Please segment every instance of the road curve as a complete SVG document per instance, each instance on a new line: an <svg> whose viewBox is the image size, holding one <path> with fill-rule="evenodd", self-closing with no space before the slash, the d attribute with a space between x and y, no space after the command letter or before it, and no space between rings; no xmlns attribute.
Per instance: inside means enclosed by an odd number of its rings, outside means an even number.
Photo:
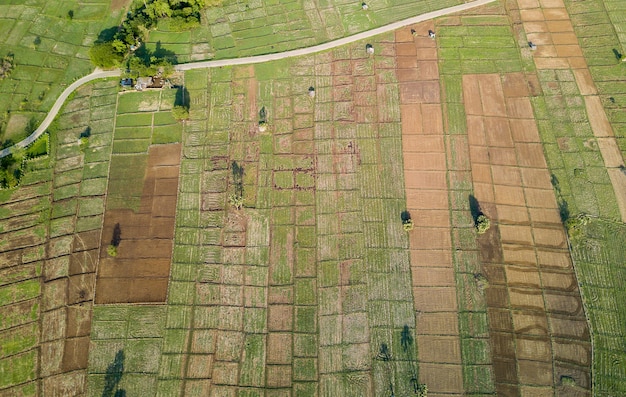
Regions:
<svg viewBox="0 0 626 397"><path fill-rule="evenodd" d="M175 70L182 71L196 69L259 63L312 54L348 44L399 29L403 27L446 15L463 11L491 3L496 0L476 0L467 3L430 12L347 37L310 47L277 53L256 56L208 61L201 61L183 64L175 65ZM94 72L75 81L63 91L41 124L30 136L10 147L0 151L0 158L7 156L15 147L24 148L33 142L45 132L59 112L63 104L72 92L82 85L96 79L121 76L121 70L104 71L97 68Z"/></svg>
<svg viewBox="0 0 626 397"><path fill-rule="evenodd" d="M24 148L31 144L45 132L59 112L67 98L79 87L86 83L97 79L120 76L122 72L119 70L105 71L97 69L93 72L77 80L68 86L61 94L52 107L43 121L33 133L23 140L8 148L6 148L0 151L0 158L7 156L15 147Z"/></svg>
<svg viewBox="0 0 626 397"><path fill-rule="evenodd" d="M175 70L182 71L195 69L258 63L312 54L355 42L388 32L396 30L403 27L446 15L463 11L491 3L496 0L476 0L467 3L423 14L350 36L310 47L277 53L231 59L225 59L210 61L201 61L176 65Z"/></svg>

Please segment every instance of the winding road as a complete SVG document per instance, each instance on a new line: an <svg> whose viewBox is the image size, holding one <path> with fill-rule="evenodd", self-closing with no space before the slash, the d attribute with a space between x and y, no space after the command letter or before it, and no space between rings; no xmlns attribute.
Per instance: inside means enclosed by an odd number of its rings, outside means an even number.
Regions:
<svg viewBox="0 0 626 397"><path fill-rule="evenodd" d="M395 30L407 26L442 16L467 10L491 3L496 0L476 0L467 3L430 12L393 23L343 38L310 47L270 54L256 56L208 61L201 61L176 65L174 70L181 71L196 69L259 63L312 54L328 50ZM13 146L0 151L0 158L7 156L16 148L25 148L42 135L48 128L57 115L64 103L71 94L82 85L97 79L121 76L121 70L104 71L96 68L92 73L77 80L68 86L61 94L52 107L43 121L33 133Z"/></svg>

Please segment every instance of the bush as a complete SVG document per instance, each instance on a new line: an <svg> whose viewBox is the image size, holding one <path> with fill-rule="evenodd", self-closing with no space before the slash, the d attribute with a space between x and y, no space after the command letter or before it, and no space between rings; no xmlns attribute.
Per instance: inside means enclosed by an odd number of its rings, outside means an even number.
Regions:
<svg viewBox="0 0 626 397"><path fill-rule="evenodd" d="M116 257L117 255L117 247L113 245L109 245L107 248L107 254L112 257Z"/></svg>
<svg viewBox="0 0 626 397"><path fill-rule="evenodd" d="M235 194L231 194L229 197L229 204L238 210L242 208L243 206L243 197L239 195Z"/></svg>
<svg viewBox="0 0 626 397"><path fill-rule="evenodd" d="M570 239L576 239L581 235L583 227L587 225L590 219L588 214L581 213L574 217L571 217L564 222L567 231Z"/></svg>
<svg viewBox="0 0 626 397"><path fill-rule="evenodd" d="M406 210L401 212L401 218L403 225L404 230L408 232L414 229L414 223L411 218L411 215L409 211Z"/></svg>
<svg viewBox="0 0 626 397"><path fill-rule="evenodd" d="M172 109L172 116L177 120L187 120L189 117L189 112L187 108L183 106L174 106Z"/></svg>
<svg viewBox="0 0 626 397"><path fill-rule="evenodd" d="M120 66L123 60L124 56L115 50L113 42L97 43L90 49L89 53L91 61L94 65L103 68L108 69Z"/></svg>
<svg viewBox="0 0 626 397"><path fill-rule="evenodd" d="M476 229L478 234L484 234L490 227L490 219L483 214L482 214L477 217L476 222Z"/></svg>
<svg viewBox="0 0 626 397"><path fill-rule="evenodd" d="M14 67L14 56L11 54L9 54L4 57L0 63L0 80L1 80L9 76L11 72Z"/></svg>

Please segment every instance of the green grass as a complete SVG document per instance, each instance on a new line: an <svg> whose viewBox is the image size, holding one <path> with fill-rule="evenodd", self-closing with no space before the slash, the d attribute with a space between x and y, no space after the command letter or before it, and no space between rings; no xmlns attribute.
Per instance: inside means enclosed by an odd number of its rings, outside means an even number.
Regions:
<svg viewBox="0 0 626 397"><path fill-rule="evenodd" d="M38 342L37 331L38 333L38 326L35 322L27 325L13 329L10 331L2 334L2 340L0 340L0 358L2 358L29 350L36 346Z"/></svg>
<svg viewBox="0 0 626 397"><path fill-rule="evenodd" d="M111 305L98 307L94 309L92 324L93 330L88 377L91 386L90 395L97 396L101 395L104 388L104 377L108 367L113 361L118 350L124 352L124 372L120 386L127 390L132 390L136 393L150 393L151 388L156 387L156 380L163 342L165 320L165 306L132 307Z"/></svg>
<svg viewBox="0 0 626 397"><path fill-rule="evenodd" d="M133 113L131 114L122 114L117 116L116 123L116 127L135 127L142 126L151 125L152 121L152 113Z"/></svg>
<svg viewBox="0 0 626 397"><path fill-rule="evenodd" d="M178 124L173 125L161 126L155 126L153 129L152 140L152 144L158 144L177 143L182 141L182 125Z"/></svg>
<svg viewBox="0 0 626 397"><path fill-rule="evenodd" d="M4 359L0 359L0 371L3 375L0 379L0 388L4 388L29 381L35 379L35 371L37 359L37 350L30 350L30 351L22 354L10 357Z"/></svg>
<svg viewBox="0 0 626 397"><path fill-rule="evenodd" d="M65 1L52 8L49 2L41 0L33 0L26 4L22 2L4 2L0 6L0 13L3 17L0 30L0 54L14 53L16 66L10 77L0 81L0 115L8 111L12 114L29 114L36 122L40 122L64 87L79 77L89 73L92 68L86 55L89 47L102 29L116 25L121 15L120 11L110 12L107 2L96 4L80 4L74 0ZM25 131L18 131L13 139L18 140L26 136ZM66 17L69 9L75 9L74 18L70 21ZM0 130L0 140L5 139L4 130Z"/></svg>
<svg viewBox="0 0 626 397"><path fill-rule="evenodd" d="M121 209L126 208L138 210L143 189L143 179L147 165L147 155L143 154L137 154L125 156L115 156L111 157L110 176L108 190L107 209Z"/></svg>

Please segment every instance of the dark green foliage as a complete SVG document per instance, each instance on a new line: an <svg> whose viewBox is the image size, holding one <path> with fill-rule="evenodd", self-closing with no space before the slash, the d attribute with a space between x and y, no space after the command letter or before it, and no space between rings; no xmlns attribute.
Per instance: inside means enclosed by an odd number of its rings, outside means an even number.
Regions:
<svg viewBox="0 0 626 397"><path fill-rule="evenodd" d="M105 378L105 385L102 393L102 397L110 397L125 396L126 394L124 389L119 389L118 386L121 380L124 370L124 364L125 356L123 351L119 350L116 354L114 360L107 368Z"/></svg>
<svg viewBox="0 0 626 397"><path fill-rule="evenodd" d="M173 68L171 60L175 61L175 57L168 58L162 57L162 58L151 55L144 55L134 54L130 59L128 64L129 74L135 78L139 77L160 75L164 77L171 75Z"/></svg>
<svg viewBox="0 0 626 397"><path fill-rule="evenodd" d="M112 42L96 43L89 51L90 58L93 64L99 67L106 68L110 68L119 67L124 59L124 55L115 50Z"/></svg>
<svg viewBox="0 0 626 397"><path fill-rule="evenodd" d="M142 43L146 41L150 30L155 27L160 19L172 17L170 27L174 30L182 30L189 29L199 26L200 20L200 12L205 6L205 0L145 0L134 4L133 10L128 13L127 18L119 28L110 28L100 32L99 39L90 52L91 61L97 66L106 67L115 67L120 65L126 56L137 51L136 56L131 57L129 65L130 70L137 75L148 76L157 74L150 68L160 68L174 62L173 53L164 55L158 54L159 48L153 54L146 50ZM110 60L107 63L107 55Z"/></svg>
<svg viewBox="0 0 626 397"><path fill-rule="evenodd" d="M568 204L566 200L564 199L557 176L555 174L551 174L551 182L555 190L561 221L565 223L570 217L570 213Z"/></svg>
<svg viewBox="0 0 626 397"><path fill-rule="evenodd" d="M48 150L48 135L46 134L41 137L26 149L15 148L10 154L0 159L0 188L14 188L18 186L25 171L25 160L47 154Z"/></svg>
<svg viewBox="0 0 626 397"><path fill-rule="evenodd" d="M188 109L182 106L174 106L172 109L172 116L177 120L186 120L189 118L189 114Z"/></svg>

